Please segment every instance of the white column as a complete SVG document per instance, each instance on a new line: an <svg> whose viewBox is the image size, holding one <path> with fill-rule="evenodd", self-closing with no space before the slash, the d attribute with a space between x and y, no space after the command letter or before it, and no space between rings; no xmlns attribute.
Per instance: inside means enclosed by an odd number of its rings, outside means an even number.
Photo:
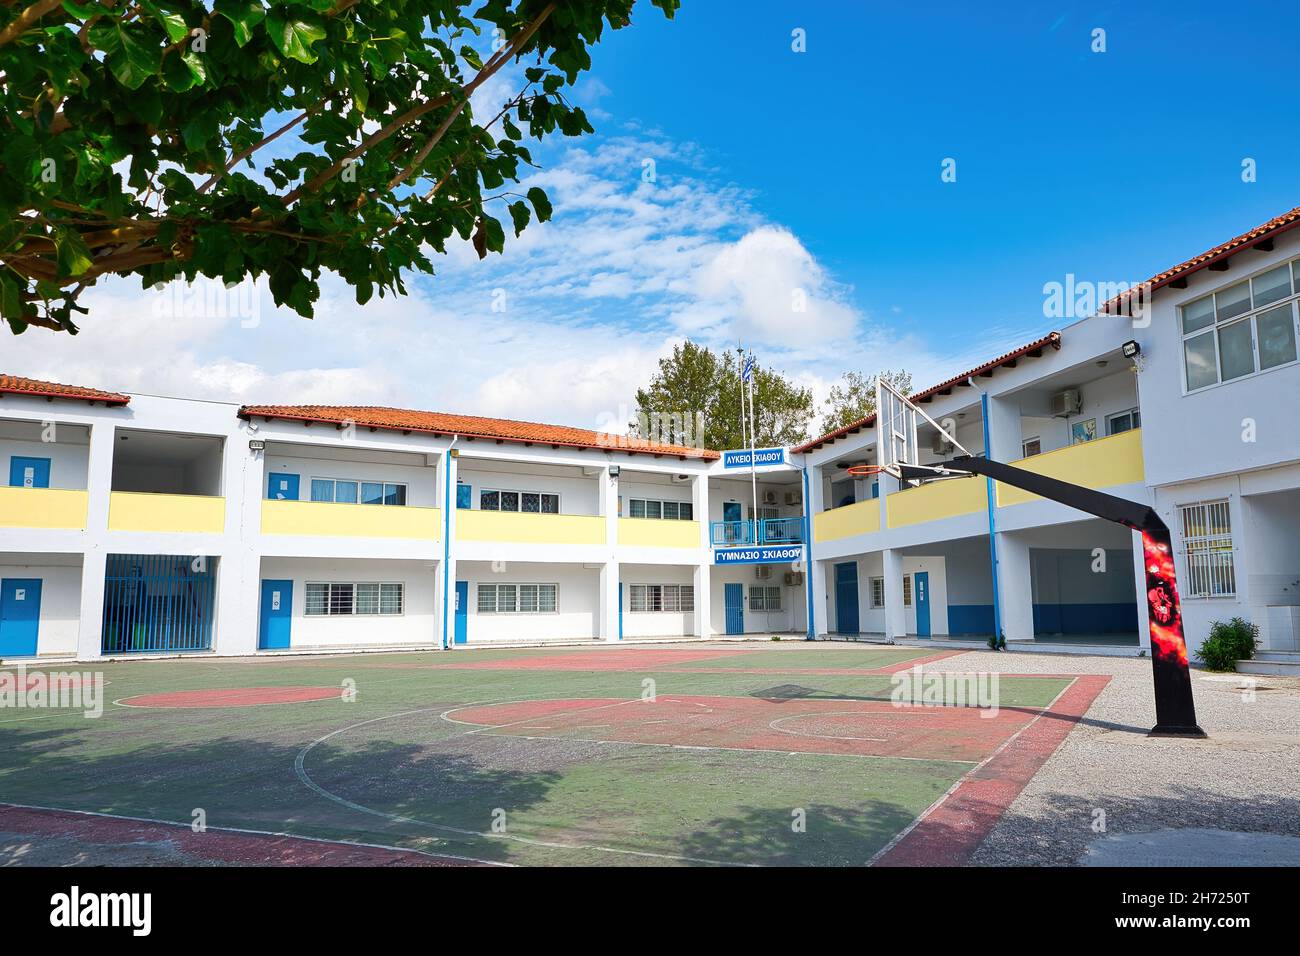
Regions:
<svg viewBox="0 0 1300 956"><path fill-rule="evenodd" d="M218 655L249 655L255 653L258 647L260 619L260 519L265 476L265 452L249 449L250 434L238 429L228 440L224 452L222 490L226 498L227 515L222 554L217 566L216 619L213 648Z"/></svg>
<svg viewBox="0 0 1300 956"><path fill-rule="evenodd" d="M903 601L903 552L893 549L882 550L885 602L885 635L888 640L906 637L906 613ZM881 479L889 477L882 474Z"/></svg>
<svg viewBox="0 0 1300 956"><path fill-rule="evenodd" d="M1137 623L1140 648L1150 651L1150 622L1147 607L1147 589L1145 573L1145 558L1141 533L1136 531L1131 533L1135 583L1135 595L1137 610Z"/></svg>
<svg viewBox="0 0 1300 956"><path fill-rule="evenodd" d="M806 587L811 588L813 617L812 626L814 634L819 637L829 633L828 616L828 605L829 597L827 589L826 571L824 563L816 559L816 542L810 542L808 547L814 558L807 563ZM808 478L808 499L805 503L805 509L808 516L808 529L811 536L815 516L825 511L826 485L819 466L810 466Z"/></svg>
<svg viewBox="0 0 1300 956"><path fill-rule="evenodd" d="M85 553L83 558L77 653L79 661L100 658L106 566L106 542L115 434L115 427L107 423L96 423L91 427L88 452L87 484L88 500Z"/></svg>
<svg viewBox="0 0 1300 956"><path fill-rule="evenodd" d="M1008 642L1032 640L1034 636L1033 617L1033 591L1030 552L1029 546L1025 540L1013 533L999 532L997 542L999 562L999 607L1003 632Z"/></svg>
<svg viewBox="0 0 1300 956"><path fill-rule="evenodd" d="M603 641L616 642L620 639L619 626L619 610L620 566L618 560L611 560L604 563L599 573L598 613L599 617L598 637Z"/></svg>
<svg viewBox="0 0 1300 956"><path fill-rule="evenodd" d="M433 646L451 648L454 644L456 604L456 547L458 450L450 447L441 457L442 466L439 470L437 488L439 505L444 515L443 527L439 531L435 588L436 626L430 637Z"/></svg>
<svg viewBox="0 0 1300 956"><path fill-rule="evenodd" d="M713 636L711 613L711 582L712 552L710 536L710 526L709 475L701 474L694 477L692 483L692 500L693 514L700 527L699 551L694 569L693 578L695 608L693 634L703 639Z"/></svg>
<svg viewBox="0 0 1300 956"><path fill-rule="evenodd" d="M605 544L612 559L618 546L618 523L619 519L618 490L618 477L612 474L609 466L604 466L596 476L598 487L598 514L605 517Z"/></svg>

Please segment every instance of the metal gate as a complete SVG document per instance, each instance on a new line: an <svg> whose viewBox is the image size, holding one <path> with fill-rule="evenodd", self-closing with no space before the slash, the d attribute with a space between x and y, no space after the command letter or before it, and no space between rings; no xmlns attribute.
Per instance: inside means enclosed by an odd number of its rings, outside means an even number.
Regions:
<svg viewBox="0 0 1300 956"><path fill-rule="evenodd" d="M106 568L102 646L102 653L208 650L212 643L215 596L215 558L171 555L108 555Z"/></svg>

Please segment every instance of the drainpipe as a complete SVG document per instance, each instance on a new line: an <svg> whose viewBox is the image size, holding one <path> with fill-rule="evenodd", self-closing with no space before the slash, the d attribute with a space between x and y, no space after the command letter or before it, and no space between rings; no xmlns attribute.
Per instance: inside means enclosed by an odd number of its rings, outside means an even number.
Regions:
<svg viewBox="0 0 1300 956"><path fill-rule="evenodd" d="M448 641L450 566L450 554L451 550L450 531L452 470L451 466L452 454L460 435L453 435L452 440L446 451L444 458L444 522L442 570L443 574L441 648L445 650L450 646Z"/></svg>
<svg viewBox="0 0 1300 956"><path fill-rule="evenodd" d="M993 478L986 477L986 498L994 622L994 644L1000 645L1002 638L1002 623L1001 619L998 554L997 550L996 495ZM972 376L968 378L968 383L980 394L980 400L984 449L984 457L992 459L990 435L989 404L987 393L981 389Z"/></svg>

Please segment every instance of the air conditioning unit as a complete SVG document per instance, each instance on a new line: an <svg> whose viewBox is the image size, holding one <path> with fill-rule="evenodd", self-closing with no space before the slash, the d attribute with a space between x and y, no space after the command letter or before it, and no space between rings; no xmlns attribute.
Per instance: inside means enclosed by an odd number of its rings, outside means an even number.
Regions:
<svg viewBox="0 0 1300 956"><path fill-rule="evenodd" d="M931 445L931 451L937 455L948 455L952 453L955 447L953 443L946 438L942 433L936 431L933 437Z"/></svg>
<svg viewBox="0 0 1300 956"><path fill-rule="evenodd" d="M802 586L804 577L803 572L786 572L784 575L784 583L788 586Z"/></svg>
<svg viewBox="0 0 1300 956"><path fill-rule="evenodd" d="M1078 414L1081 410L1081 394L1079 389L1074 388L1063 390L1052 395L1051 400L1051 413L1053 417L1063 418Z"/></svg>
<svg viewBox="0 0 1300 956"><path fill-rule="evenodd" d="M755 576L757 580L766 580L771 578L772 570L769 565L756 565L755 570Z"/></svg>
<svg viewBox="0 0 1300 956"><path fill-rule="evenodd" d="M784 502L786 506L797 506L801 504L801 492L797 490L786 491L784 498Z"/></svg>
<svg viewBox="0 0 1300 956"><path fill-rule="evenodd" d="M778 501L777 491L768 489L763 492L763 503L767 505L776 505Z"/></svg>

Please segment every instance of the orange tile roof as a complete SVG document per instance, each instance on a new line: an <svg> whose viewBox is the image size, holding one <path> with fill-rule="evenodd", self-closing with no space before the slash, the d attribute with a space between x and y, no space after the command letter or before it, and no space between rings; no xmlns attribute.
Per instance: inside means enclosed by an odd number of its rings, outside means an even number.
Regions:
<svg viewBox="0 0 1300 956"><path fill-rule="evenodd" d="M258 417L340 425L351 423L359 427L424 433L511 442L627 452L631 454L647 454L713 460L720 457L717 451L677 445L656 443L579 428L520 421L373 406L328 406L244 405L237 414L242 418Z"/></svg>
<svg viewBox="0 0 1300 956"><path fill-rule="evenodd" d="M1226 260L1237 253L1269 241L1274 237L1300 225L1300 207L1296 207L1246 232L1153 276L1140 286L1120 294L1103 305L1100 311L1106 313L1113 312L1144 287L1153 291L1176 282L1195 272Z"/></svg>
<svg viewBox="0 0 1300 956"><path fill-rule="evenodd" d="M920 392L910 394L908 398L915 402L924 402L940 394L945 394L975 376L990 377L995 370L1016 361L1022 357L1039 355L1045 347L1060 350L1061 332L1053 331L1047 335ZM792 449L793 453L803 453L814 450L843 437L874 425L877 416L873 413L832 431Z"/></svg>
<svg viewBox="0 0 1300 956"><path fill-rule="evenodd" d="M123 406L129 403L129 396L85 387L59 384L0 373L0 395L9 394L75 400L100 401L108 405Z"/></svg>

